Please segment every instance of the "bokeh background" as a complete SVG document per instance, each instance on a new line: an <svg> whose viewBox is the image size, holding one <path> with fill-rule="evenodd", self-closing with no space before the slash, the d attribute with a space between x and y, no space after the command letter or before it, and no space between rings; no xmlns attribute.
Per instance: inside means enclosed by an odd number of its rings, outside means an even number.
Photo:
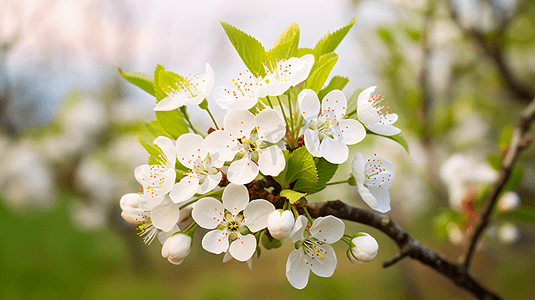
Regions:
<svg viewBox="0 0 535 300"><path fill-rule="evenodd" d="M410 154L393 141L374 136L350 149L369 155L375 153L394 162L397 179L391 190L392 210L387 214L419 240L454 261L463 253L465 233L477 216L478 195L495 177L496 160L503 153L518 112L535 96L535 2L527 0L504 0L262 1L251 0L207 1L0 0L0 225L0 299L209 299L232 298L255 299L307 298L312 299L435 299L472 297L435 272L407 259L385 270L380 264L398 252L395 244L379 231L362 225L347 223L347 232L365 231L375 236L381 248L374 262L354 266L345 257L346 245L340 242L334 246L339 259L337 270L330 279L311 275L307 288L298 292L285 279L285 262L293 246L286 242L280 250L263 251L260 259L253 259L253 269L235 261L222 264L222 257L207 253L200 246L201 234L197 234L192 252L180 266L171 265L160 254L161 246L156 240L148 249L136 235L134 228L121 219L118 205L121 195L139 190L132 170L146 161L147 156L133 136L151 139L143 124L153 119L154 98L121 79L116 67L151 75L157 63L180 74L202 73L208 61L216 73L216 86L226 84L244 67L218 22L223 20L255 36L269 49L279 34L294 21L301 27L300 47L312 47L329 31L335 31L356 16L356 23L336 51L341 56L331 75L347 76L350 80L344 91L348 97L357 89L377 85L393 112L400 114L399 126L409 145ZM472 265L477 278L507 299L528 299L534 293L535 263L535 229L528 218L519 219L513 210L528 211L534 205L535 179L535 151L533 146L522 154L515 190L497 212ZM354 188L336 186L311 197L311 201L340 199L359 207L366 207ZM191 112L194 124L206 131L210 122L200 110ZM349 165L340 166L334 180L347 179ZM219 122L225 113L210 102Z"/></svg>

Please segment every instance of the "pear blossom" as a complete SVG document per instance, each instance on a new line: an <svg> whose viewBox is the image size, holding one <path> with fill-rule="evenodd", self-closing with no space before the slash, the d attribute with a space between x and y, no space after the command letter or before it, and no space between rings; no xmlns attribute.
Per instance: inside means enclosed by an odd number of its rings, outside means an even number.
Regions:
<svg viewBox="0 0 535 300"><path fill-rule="evenodd" d="M357 264L361 264L365 262L369 262L373 260L377 254L378 248L378 244L376 240L370 235L363 232L359 232L351 241L351 247L348 251L348 257L352 262Z"/></svg>
<svg viewBox="0 0 535 300"><path fill-rule="evenodd" d="M213 160L211 156L206 148L204 139L200 136L192 133L188 133L180 136L176 142L176 150L178 161L184 166L190 170L173 188L169 194L174 203L182 203L197 193L204 194L214 189L219 183L222 177L222 173L217 169L223 167L223 161Z"/></svg>
<svg viewBox="0 0 535 300"><path fill-rule="evenodd" d="M277 65L271 71L265 64L266 75L261 80L258 88L256 92L256 97L277 96L282 94L292 86L294 86L304 81L308 76L314 63L314 57L312 54L308 54L301 57L302 58L293 57L287 60L283 60L277 63Z"/></svg>
<svg viewBox="0 0 535 300"><path fill-rule="evenodd" d="M303 127L304 131L304 139L305 145L310 153L314 156L319 157L323 157L331 163L340 164L346 161L348 157L348 149L347 145L355 144L363 140L366 134L364 126L358 121L351 119L343 119L346 113L347 103L345 95L339 90L334 90L325 95L321 103L321 112L320 109L320 103L317 94L313 91L309 89L304 89L298 96L298 102L301 114L305 122Z"/></svg>
<svg viewBox="0 0 535 300"><path fill-rule="evenodd" d="M201 199L196 203L192 213L192 217L198 225L206 229L214 229L206 234L203 238L202 243L202 247L209 252L218 254L229 251L230 255L235 259L241 261L246 261L251 258L256 250L257 242L255 236L251 234L244 234L248 231L252 232L256 232L266 227L268 215L275 210L274 205L263 199L257 199L249 202L249 193L245 186L231 183L225 189L222 196L223 203L216 199L209 197Z"/></svg>
<svg viewBox="0 0 535 300"><path fill-rule="evenodd" d="M389 160L375 156L365 161L361 153L357 153L352 162L352 171L353 175L356 180L356 185L361 198L373 209L382 213L388 212L390 209L390 197L388 191L394 180L393 164Z"/></svg>
<svg viewBox="0 0 535 300"><path fill-rule="evenodd" d="M250 182L255 179L259 172L265 175L277 176L285 167L285 160L282 151L276 144L284 137L286 131L285 122L274 109L267 108L255 116L247 110L239 111L231 111L224 117L224 130L220 130L213 132L206 137L205 141L205 145L209 152L218 159L224 161L232 161L237 154L242 156L238 159L230 164L227 175L230 182L238 184L245 184Z"/></svg>
<svg viewBox="0 0 535 300"><path fill-rule="evenodd" d="M394 113L390 114L388 111L385 115L381 110L386 107L385 105L381 106L379 104L385 98L380 95L370 95L376 88L376 86L372 86L362 91L359 95L357 101L357 117L368 129L375 133L388 136L396 135L402 131L391 124L396 122L398 118L398 115Z"/></svg>
<svg viewBox="0 0 535 300"><path fill-rule="evenodd" d="M144 237L144 242L150 244L160 230L166 232L178 229L177 224L180 215L178 206L172 202L170 198L166 195L158 205L149 210L143 209L148 199L139 194L134 193L130 193L123 196L120 201L120 205L122 210L121 216L128 222L137 226L139 231L139 235Z"/></svg>
<svg viewBox="0 0 535 300"><path fill-rule="evenodd" d="M289 237L291 233L295 220L293 215L291 211L287 210L283 211L277 210L270 214L267 221L267 225L269 232L271 236L277 239L281 240Z"/></svg>
<svg viewBox="0 0 535 300"><path fill-rule="evenodd" d="M330 245L342 238L345 228L344 223L338 218L331 216L317 218L309 229L307 229L307 218L301 215L296 221L290 237L295 244L295 249L289 255L286 266L286 276L292 286L298 289L302 289L307 285L309 276L309 270L321 277L330 277L334 272L337 262L336 254Z"/></svg>
<svg viewBox="0 0 535 300"><path fill-rule="evenodd" d="M203 75L195 74L192 78L184 77L184 80L176 79L176 88L170 86L163 91L166 93L167 97L158 102L154 110L157 111L167 111L176 109L184 105L190 106L191 105L198 105L209 95L213 87L214 81L214 74L212 69L208 63L206 65L206 71Z"/></svg>
<svg viewBox="0 0 535 300"><path fill-rule="evenodd" d="M162 247L161 253L163 257L168 259L169 262L173 264L178 265L182 262L189 253L191 249L192 239L191 237L185 234L179 232L167 238L165 242Z"/></svg>
<svg viewBox="0 0 535 300"><path fill-rule="evenodd" d="M259 86L259 82L257 78L251 74L247 69L244 73L239 73L238 79L232 79L234 87L220 86L215 88L213 94L214 99L219 106L224 109L237 110L247 110L254 106L258 102L257 90Z"/></svg>
<svg viewBox="0 0 535 300"><path fill-rule="evenodd" d="M174 167L176 159L176 150L173 141L166 137L161 136L156 138L153 143L157 145L162 149L163 153L159 158L161 165L141 165L134 170L136 180L143 186L143 197L147 199L142 205L144 209L149 210L161 203L165 195L170 192L174 185L176 177Z"/></svg>

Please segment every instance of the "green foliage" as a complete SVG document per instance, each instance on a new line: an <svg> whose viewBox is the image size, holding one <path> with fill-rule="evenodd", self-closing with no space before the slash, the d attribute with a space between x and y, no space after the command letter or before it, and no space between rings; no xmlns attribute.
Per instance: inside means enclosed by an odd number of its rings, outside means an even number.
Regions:
<svg viewBox="0 0 535 300"><path fill-rule="evenodd" d="M128 81L138 87L145 91L153 96L155 96L155 92L154 88L153 81L150 77L145 74L136 72L123 72L118 65L117 68L121 76Z"/></svg>
<svg viewBox="0 0 535 300"><path fill-rule="evenodd" d="M292 23L289 27L284 30L278 38L273 48L267 52L267 60L271 62L274 65L279 61L283 59L288 59L295 56L297 52L298 48L299 38L299 28L296 23Z"/></svg>
<svg viewBox="0 0 535 300"><path fill-rule="evenodd" d="M166 93L164 91L160 86L160 83L159 78L160 72L165 72L165 71L164 67L158 64L154 72L154 83L153 85L155 93L156 101L158 102L167 97Z"/></svg>
<svg viewBox="0 0 535 300"><path fill-rule="evenodd" d="M500 170L501 166L501 160L502 162L501 156L493 154L487 156L487 161L491 166L493 168L496 170Z"/></svg>
<svg viewBox="0 0 535 300"><path fill-rule="evenodd" d="M272 249L276 249L281 247L283 243L283 241L274 238L270 241L268 236L266 234L262 233L260 239L262 244L264 248L268 250Z"/></svg>
<svg viewBox="0 0 535 300"><path fill-rule="evenodd" d="M326 81L332 69L337 62L338 56L336 53L328 53L323 55L322 55L314 65L318 67L313 67L308 79L306 81L305 88L311 89L318 94L323 85Z"/></svg>
<svg viewBox="0 0 535 300"><path fill-rule="evenodd" d="M290 204L294 204L302 198L308 194L306 193L301 193L293 190L287 189L280 191L280 196L287 198L289 200Z"/></svg>
<svg viewBox="0 0 535 300"><path fill-rule="evenodd" d="M512 138L513 132L513 125L511 124L509 124L502 128L499 138L498 145L500 148L501 149L506 149L508 146Z"/></svg>
<svg viewBox="0 0 535 300"><path fill-rule="evenodd" d="M360 88L357 88L353 93L351 97L348 100L348 107L346 111L347 111L347 116L350 117L356 116L357 108L357 102L359 94L364 90Z"/></svg>
<svg viewBox="0 0 535 300"><path fill-rule="evenodd" d="M330 163L323 158L314 158L314 161L318 175L318 179L316 183L299 179L294 186L294 190L302 191L311 194L316 193L322 190L326 187L327 182L333 177L337 170L339 165Z"/></svg>
<svg viewBox="0 0 535 300"><path fill-rule="evenodd" d="M350 80L346 77L336 76L334 76L326 87L320 90L318 97L319 99L323 99L324 96L328 93L333 90L342 90L348 82Z"/></svg>
<svg viewBox="0 0 535 300"><path fill-rule="evenodd" d="M136 139L140 144L147 152L149 155L148 161L149 165L163 165L165 164L167 160L165 155L162 149L157 145L150 144L138 137L136 137Z"/></svg>
<svg viewBox="0 0 535 300"><path fill-rule="evenodd" d="M332 33L329 33L320 40L316 45L314 49L314 53L316 60L325 54L326 54L334 51L346 35L356 21L356 18L353 18L348 25L345 26Z"/></svg>
<svg viewBox="0 0 535 300"><path fill-rule="evenodd" d="M524 221L526 222L535 223L535 208L533 207L523 207L515 211L506 213L501 215L507 218Z"/></svg>
<svg viewBox="0 0 535 300"><path fill-rule="evenodd" d="M306 48L305 47L301 48L298 48L296 53L296 57L301 57L307 54L314 54L314 50L310 48Z"/></svg>
<svg viewBox="0 0 535 300"><path fill-rule="evenodd" d="M445 210L433 219L433 225L434 233L437 238L444 239L448 238L448 233L447 228L448 224L453 223L461 227L465 220L465 216L458 212L454 211L447 209L449 210Z"/></svg>
<svg viewBox="0 0 535 300"><path fill-rule="evenodd" d="M257 40L255 38L230 24L220 21L221 24L232 44L244 63L253 75L257 76L258 74L262 76L266 75L263 64L266 60L266 52L262 44Z"/></svg>
<svg viewBox="0 0 535 300"><path fill-rule="evenodd" d="M372 135L374 135L384 137L392 140L403 146L405 150L409 153L409 149L408 145L406 141L403 137L401 133L391 136L387 136L378 134L366 129L366 133Z"/></svg>
<svg viewBox="0 0 535 300"><path fill-rule="evenodd" d="M474 202L474 207L477 209L481 208L485 200L490 192L492 185L488 184L485 184L478 192L478 194L475 201Z"/></svg>
<svg viewBox="0 0 535 300"><path fill-rule="evenodd" d="M509 178L507 182L503 188L502 191L513 191L519 188L523 175L523 168L519 167L520 166L515 166L512 170Z"/></svg>
<svg viewBox="0 0 535 300"><path fill-rule="evenodd" d="M286 164L285 168L277 177L273 178L280 184L283 189L289 187L290 184L298 179L302 180L304 184L315 184L318 179L318 175L314 161L313 157L308 151L305 147L301 147L288 154L287 150L282 152L285 154Z"/></svg>
<svg viewBox="0 0 535 300"><path fill-rule="evenodd" d="M145 126L147 129L154 137L165 136L172 139L173 137L167 133L158 120L154 120L154 121L145 124Z"/></svg>
<svg viewBox="0 0 535 300"><path fill-rule="evenodd" d="M421 40L421 36L422 36L421 32L418 30L412 29L408 27L406 27L404 31L410 39L417 42Z"/></svg>
<svg viewBox="0 0 535 300"><path fill-rule="evenodd" d="M179 110L175 109L170 111L155 111L157 120L160 125L158 128L168 134L165 134L175 140L181 135L189 132L188 126L184 120L182 115Z"/></svg>
<svg viewBox="0 0 535 300"><path fill-rule="evenodd" d="M388 45L393 45L394 43L394 39L391 33L388 29L384 28L379 28L377 31L378 34L381 39Z"/></svg>

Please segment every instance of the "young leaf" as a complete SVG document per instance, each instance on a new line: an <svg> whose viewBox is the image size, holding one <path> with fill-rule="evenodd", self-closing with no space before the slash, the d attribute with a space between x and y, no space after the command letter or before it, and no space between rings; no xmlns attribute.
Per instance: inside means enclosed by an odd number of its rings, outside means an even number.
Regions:
<svg viewBox="0 0 535 300"><path fill-rule="evenodd" d="M310 48L298 48L296 53L295 57L301 57L307 54L314 54L314 50Z"/></svg>
<svg viewBox="0 0 535 300"><path fill-rule="evenodd" d="M165 136L172 139L174 138L164 130L164 129L158 120L154 120L149 123L146 123L145 126L154 137Z"/></svg>
<svg viewBox="0 0 535 300"><path fill-rule="evenodd" d="M357 88L352 95L348 100L347 116L350 117L356 115L358 97L363 90L364 89Z"/></svg>
<svg viewBox="0 0 535 300"><path fill-rule="evenodd" d="M166 158L164 153L162 149L157 145L150 144L138 137L136 137L136 139L147 152L149 154L148 163L150 165L164 165L166 162Z"/></svg>
<svg viewBox="0 0 535 300"><path fill-rule="evenodd" d="M177 109L169 111L155 111L157 120L161 126L161 127L171 138L176 140L181 135L189 132L189 129L181 113Z"/></svg>
<svg viewBox="0 0 535 300"><path fill-rule="evenodd" d="M305 192L309 194L317 193L322 190L326 187L326 183L333 177L337 170L339 165L330 163L323 158L314 158L316 168L318 175L318 179L317 183L312 183L299 179L294 186L294 190Z"/></svg>
<svg viewBox="0 0 535 300"><path fill-rule="evenodd" d="M333 90L342 90L348 82L350 80L346 77L336 76L334 76L326 87L322 89L321 90L318 95L318 98L321 99L328 93Z"/></svg>
<svg viewBox="0 0 535 300"><path fill-rule="evenodd" d="M121 76L128 81L138 87L155 97L155 93L153 84L153 80L148 76L146 74L134 72L123 72L120 68L118 65L117 68Z"/></svg>
<svg viewBox="0 0 535 300"><path fill-rule="evenodd" d="M163 90L160 86L159 77L160 72L165 72L164 66L158 65L157 66L154 73L154 83L153 85L155 92L156 101L158 102L167 97L166 93Z"/></svg>
<svg viewBox="0 0 535 300"><path fill-rule="evenodd" d="M283 188L287 188L291 183L298 179L302 180L303 184L307 184L312 185L316 183L318 179L318 175L314 161L313 157L308 151L305 147L300 147L288 155L287 162L285 168L278 176L274 178Z"/></svg>
<svg viewBox="0 0 535 300"><path fill-rule="evenodd" d="M336 53L329 53L320 57L317 63L317 68L313 67L311 73L309 77L306 81L305 88L311 89L317 93L318 93L323 85L327 79L332 69L337 62L338 56Z"/></svg>
<svg viewBox="0 0 535 300"><path fill-rule="evenodd" d="M344 38L355 22L356 18L353 18L349 24L343 27L332 33L329 33L319 41L316 45L314 49L314 54L316 59L327 53L333 52Z"/></svg>
<svg viewBox="0 0 535 300"><path fill-rule="evenodd" d="M242 31L234 26L221 21L220 22L228 37L237 52L246 66L252 74L258 77L257 74L261 75L265 75L263 64L266 60L266 52L262 44L252 36Z"/></svg>
<svg viewBox="0 0 535 300"><path fill-rule="evenodd" d="M403 146L407 153L409 152L409 148L407 143L406 141L401 134L397 134L392 136L386 136L375 133L367 129L366 128L366 133L383 137L390 139L398 143L402 146Z"/></svg>
<svg viewBox="0 0 535 300"><path fill-rule="evenodd" d="M283 31L275 43L273 49L269 50L267 54L267 60L274 64L283 59L288 59L295 56L297 50L299 39L299 28L296 23L292 23L290 26Z"/></svg>
<svg viewBox="0 0 535 300"><path fill-rule="evenodd" d="M289 200L290 204L294 204L306 195L306 193L301 193L293 190L287 189L280 191L280 196L287 198Z"/></svg>
<svg viewBox="0 0 535 300"><path fill-rule="evenodd" d="M507 182L503 188L502 191L513 191L519 188L520 185L523 177L523 168L516 166L512 169L512 170L511 174Z"/></svg>

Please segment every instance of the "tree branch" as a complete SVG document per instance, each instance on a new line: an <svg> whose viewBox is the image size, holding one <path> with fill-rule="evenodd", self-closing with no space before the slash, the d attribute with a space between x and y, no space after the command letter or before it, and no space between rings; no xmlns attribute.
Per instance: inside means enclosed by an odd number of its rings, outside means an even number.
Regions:
<svg viewBox="0 0 535 300"><path fill-rule="evenodd" d="M481 299L501 299L497 294L483 286L475 279L471 273L464 269L459 264L453 263L438 254L412 237L397 224L387 216L371 211L350 206L339 200L334 201L308 203L309 211L313 217L320 217L330 215L371 226L381 231L394 240L400 249L400 253L390 260L383 263L383 267L387 267L395 263L408 256L430 267L448 278L457 285L472 293L475 296Z"/></svg>
<svg viewBox="0 0 535 300"><path fill-rule="evenodd" d="M499 196L503 188L507 182L511 174L514 165L518 159L520 152L529 146L531 140L528 134L529 129L535 117L535 99L533 99L529 106L525 108L520 117L513 132L513 135L509 145L505 156L502 161L498 179L495 183L484 202L483 214L481 215L476 224L474 232L471 237L468 249L462 264L463 269L467 270L469 267L479 239L484 230L489 223L489 219L496 204Z"/></svg>

